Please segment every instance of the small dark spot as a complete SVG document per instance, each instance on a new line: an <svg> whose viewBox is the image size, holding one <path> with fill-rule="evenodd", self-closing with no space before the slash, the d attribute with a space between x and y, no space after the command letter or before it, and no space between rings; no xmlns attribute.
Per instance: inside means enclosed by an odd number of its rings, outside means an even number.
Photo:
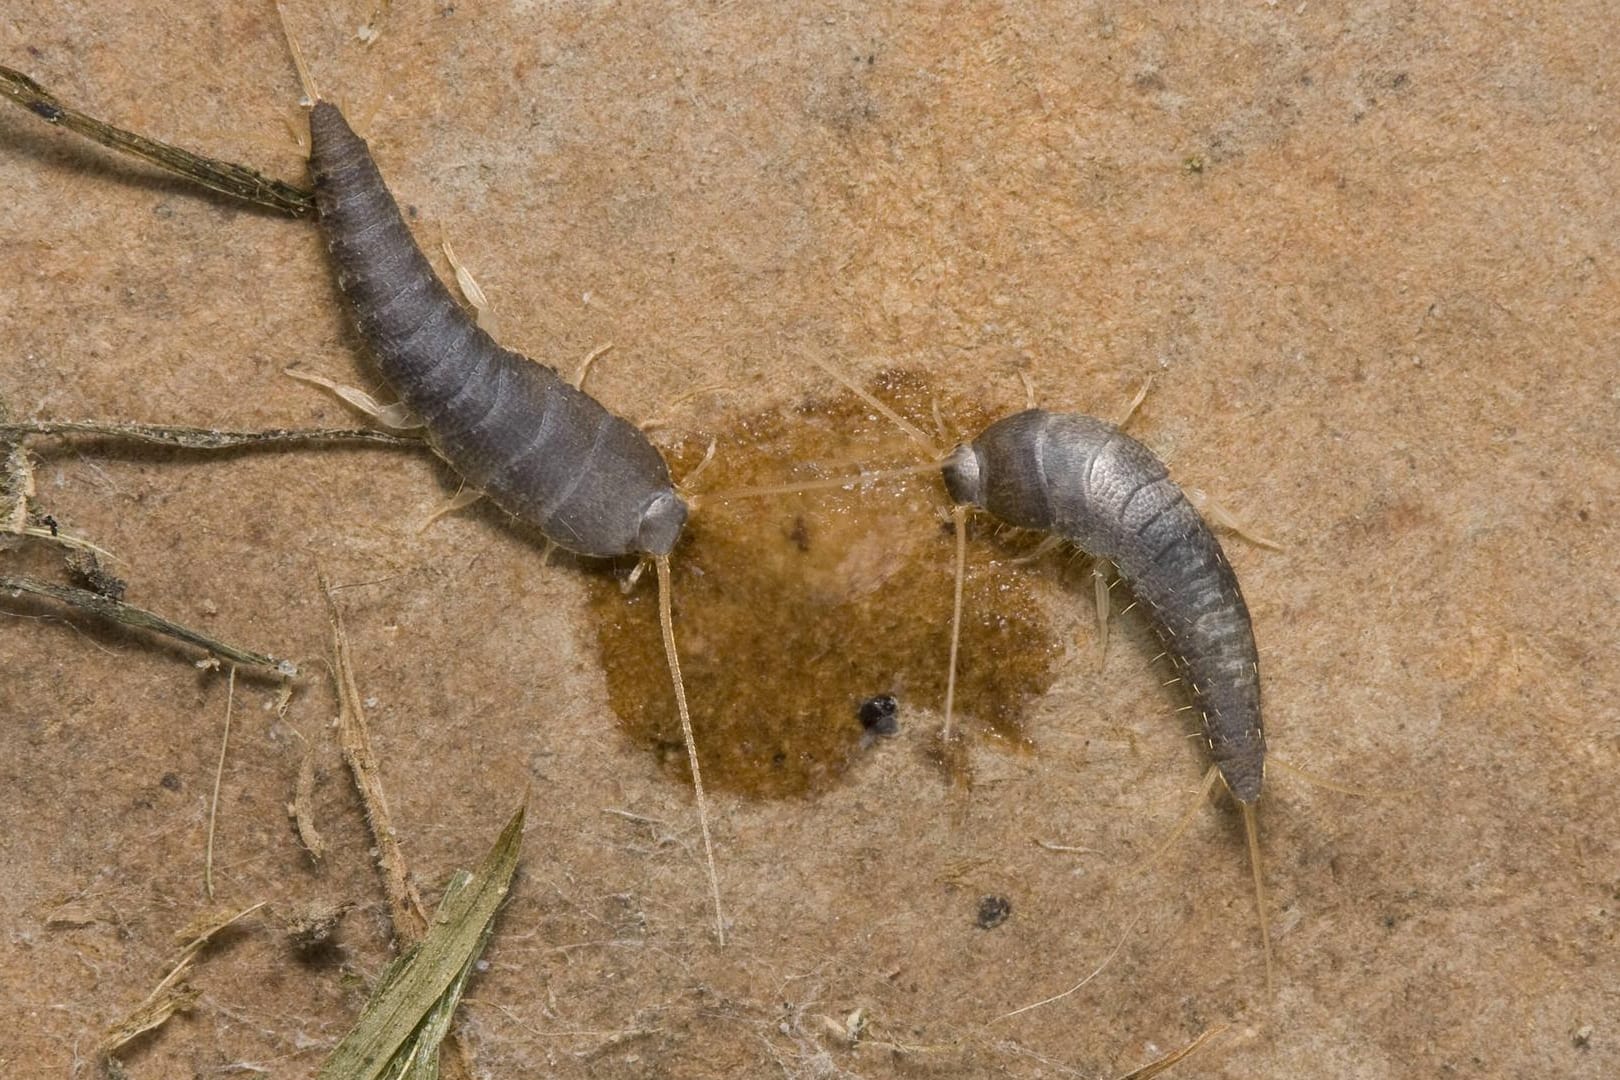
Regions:
<svg viewBox="0 0 1620 1080"><path fill-rule="evenodd" d="M1577 516L1580 521L1585 522L1589 520L1589 511L1583 508L1577 511Z"/></svg>
<svg viewBox="0 0 1620 1080"><path fill-rule="evenodd" d="M1400 72L1393 77L1390 83L1392 89L1398 90L1404 87L1409 81L1409 75L1405 72Z"/></svg>
<svg viewBox="0 0 1620 1080"><path fill-rule="evenodd" d="M416 220L419 216L419 211L417 207L407 203L406 210L407 215L411 220Z"/></svg>
<svg viewBox="0 0 1620 1080"><path fill-rule="evenodd" d="M52 103L43 101L30 101L27 107L38 116L53 124L59 122L63 115L63 110L58 106Z"/></svg>
<svg viewBox="0 0 1620 1080"><path fill-rule="evenodd" d="M875 65L875 53L867 54L866 61L867 65L871 66Z"/></svg>
<svg viewBox="0 0 1620 1080"><path fill-rule="evenodd" d="M988 930L999 926L1010 917L1012 906L1008 898L998 895L988 895L981 898L978 904L976 915L976 924L979 928Z"/></svg>
<svg viewBox="0 0 1620 1080"><path fill-rule="evenodd" d="M43 51L38 47L33 45L26 46L27 53L34 59L41 59L44 55Z"/></svg>
<svg viewBox="0 0 1620 1080"><path fill-rule="evenodd" d="M1387 914L1381 920L1382 924L1386 930L1391 930L1395 928L1397 924L1397 919L1395 915L1391 914Z"/></svg>
<svg viewBox="0 0 1620 1080"><path fill-rule="evenodd" d="M1132 80L1134 88L1141 92L1157 92L1166 89L1166 82L1158 72L1149 70L1137 74Z"/></svg>
<svg viewBox="0 0 1620 1080"><path fill-rule="evenodd" d="M178 775L172 772L167 772L160 778L160 784L163 788L172 792L177 792L181 790L182 782Z"/></svg>
<svg viewBox="0 0 1620 1080"><path fill-rule="evenodd" d="M781 751L777 751L772 755L771 762L773 767L779 768L785 765L787 758L785 752Z"/></svg>
<svg viewBox="0 0 1620 1080"><path fill-rule="evenodd" d="M791 529L788 533L788 538L800 552L808 552L810 548L810 538L807 523L802 515L796 515Z"/></svg>
<svg viewBox="0 0 1620 1080"><path fill-rule="evenodd" d="M869 698L862 702L858 709L858 717L863 729L876 735L889 736L897 734L899 730L898 713L898 700L892 695L884 694Z"/></svg>
<svg viewBox="0 0 1620 1080"><path fill-rule="evenodd" d="M54 538L59 536L59 525L55 518L51 515L47 514L41 518L42 523L49 529L50 535Z"/></svg>

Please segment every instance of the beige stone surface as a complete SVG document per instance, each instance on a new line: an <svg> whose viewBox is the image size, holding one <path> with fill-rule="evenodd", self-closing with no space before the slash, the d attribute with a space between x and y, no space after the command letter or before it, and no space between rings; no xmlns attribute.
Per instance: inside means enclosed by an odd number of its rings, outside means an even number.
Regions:
<svg viewBox="0 0 1620 1080"><path fill-rule="evenodd" d="M1274 771L1262 810L1279 988L1266 994L1237 814L1208 807L1164 862L1142 861L1181 815L1204 765L1146 660L1157 650L1137 615L1126 616L1098 673L1084 589L1024 566L1069 619L1071 660L1029 721L1032 754L975 743L976 786L953 794L920 752L938 717L918 714L830 790L809 800L716 799L716 836L732 941L714 944L689 792L613 723L586 602L591 570L555 564L493 512L470 512L416 532L455 480L428 457L373 449L204 457L81 443L40 445L40 505L117 554L134 602L303 661L308 678L281 720L271 682L242 682L215 849L218 902L273 910L206 954L191 978L199 1003L126 1055L130 1076L309 1075L350 1022L390 947L363 821L332 741L317 570L339 582L399 831L427 894L483 851L526 788L534 799L521 875L461 1024L480 1076L1117 1076L1221 1023L1229 1030L1171 1075L1225 1077L1620 1076L1620 739L1615 700L1620 528L1617 123L1614 5L1286 4L755 4L393 3L369 47L356 39L372 5L337 0L292 11L318 79L356 114L424 243L448 234L493 297L505 342L564 369L609 340L591 389L636 419L712 382L732 389L675 405L665 437L705 441L738 417L827 392L816 358L860 375L906 368L995 414L1020 406L1024 369L1047 407L1114 415L1149 373L1156 386L1134 428L1186 484L1214 491L1287 544L1279 554L1228 541L1255 618L1274 755L1318 774L1405 793L1355 799ZM226 686L180 651L32 602L4 599L0 627L0 1067L9 1076L90 1076L95 1042L168 969L175 934L202 909L202 851ZM8 108L0 112L0 396L15 415L256 427L343 423L343 407L280 374L294 362L360 383L373 379L340 305L316 230L191 192ZM295 81L270 5L13 1L0 14L0 57L90 112L155 136L300 178ZM332 850L315 866L299 850L283 810L307 746L319 764L315 808ZM276 921L327 903L353 903L332 950L302 956ZM1098 965L1132 925L1113 963L1074 996L1007 1020L1002 1014L1061 991ZM58 576L54 550L0 551L1 568ZM973 925L980 895L1009 897L1013 917L992 931ZM859 1008L871 1026L855 1046L829 1027Z"/></svg>

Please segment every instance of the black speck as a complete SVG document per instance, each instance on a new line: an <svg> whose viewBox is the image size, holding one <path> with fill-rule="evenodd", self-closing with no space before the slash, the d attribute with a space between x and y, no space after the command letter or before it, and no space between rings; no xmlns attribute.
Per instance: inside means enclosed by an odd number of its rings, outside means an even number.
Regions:
<svg viewBox="0 0 1620 1080"><path fill-rule="evenodd" d="M160 778L160 784L163 788L172 792L177 792L181 790L182 782L178 775L172 772L167 772Z"/></svg>
<svg viewBox="0 0 1620 1080"><path fill-rule="evenodd" d="M50 535L54 538L59 536L59 525L55 518L51 515L47 514L41 518L42 523L49 529Z"/></svg>
<svg viewBox="0 0 1620 1080"><path fill-rule="evenodd" d="M981 898L978 904L976 915L976 924L979 928L988 930L999 926L1010 917L1012 906L1008 898L998 895L988 895Z"/></svg>
<svg viewBox="0 0 1620 1080"><path fill-rule="evenodd" d="M1397 919L1395 915L1391 914L1386 914L1382 919L1382 925L1387 930L1393 930L1397 924Z"/></svg>
<svg viewBox="0 0 1620 1080"><path fill-rule="evenodd" d="M411 220L416 220L419 216L419 211L417 207L407 203L406 210L407 215Z"/></svg>
<svg viewBox="0 0 1620 1080"><path fill-rule="evenodd" d="M774 768L780 768L785 765L787 758L785 752L781 751L777 751L772 755L771 764Z"/></svg>
<svg viewBox="0 0 1620 1080"><path fill-rule="evenodd" d="M1589 511L1583 508L1577 511L1577 516L1580 521L1585 522L1589 520Z"/></svg>
<svg viewBox="0 0 1620 1080"><path fill-rule="evenodd" d="M858 717L863 729L876 735L889 736L897 734L899 730L898 713L898 701L893 695L885 694L872 697L862 702L858 709Z"/></svg>
<svg viewBox="0 0 1620 1080"><path fill-rule="evenodd" d="M58 106L52 103L43 101L33 101L28 103L28 108L38 116L53 124L59 122L63 115L63 110Z"/></svg>
<svg viewBox="0 0 1620 1080"><path fill-rule="evenodd" d="M809 552L810 538L808 526L802 516L795 516L793 525L788 534L788 538L800 552Z"/></svg>

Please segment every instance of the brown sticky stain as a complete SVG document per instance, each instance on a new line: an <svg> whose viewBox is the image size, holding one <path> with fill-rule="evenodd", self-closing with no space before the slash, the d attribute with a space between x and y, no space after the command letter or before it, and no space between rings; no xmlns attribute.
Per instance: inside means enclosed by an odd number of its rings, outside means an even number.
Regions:
<svg viewBox="0 0 1620 1080"><path fill-rule="evenodd" d="M901 737L964 779L966 753L938 754L948 657L955 540L943 512L948 504L937 470L845 488L725 501L726 491L925 464L928 451L846 391L833 396L746 417L718 433L718 457L699 483L699 504L672 559L674 622L701 766L708 787L764 798L811 795L840 780L868 746L856 714L863 699L889 692L901 702ZM1024 747L1024 709L1050 686L1062 650L1026 577L994 564L971 524L955 712L965 737ZM657 623L657 591L643 585L626 598L614 580L594 580L590 600L612 708L627 734L683 777L689 772ZM917 375L889 372L868 387L947 450L959 436L934 431L934 394ZM987 417L964 402L941 399L939 412L962 430L978 430ZM677 476L696 464L705 446L694 442L671 452Z"/></svg>

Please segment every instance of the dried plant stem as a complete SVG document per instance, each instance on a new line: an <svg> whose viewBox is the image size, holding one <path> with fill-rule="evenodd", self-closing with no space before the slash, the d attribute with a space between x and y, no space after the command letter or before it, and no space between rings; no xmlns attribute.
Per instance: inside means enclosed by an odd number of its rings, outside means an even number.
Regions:
<svg viewBox="0 0 1620 1080"><path fill-rule="evenodd" d="M391 818L364 717L363 704L354 679L350 646L340 611L324 576L319 583L328 608L332 637L333 661L332 671L339 702L338 730L341 752L354 777L376 846L377 860L396 936L407 946L420 942L429 925Z"/></svg>
<svg viewBox="0 0 1620 1080"><path fill-rule="evenodd" d="M211 903L214 897L213 880L213 858L218 806L224 769L230 738L236 676L236 666L232 665L229 672L227 700L223 732L210 803L205 854L205 895Z"/></svg>
<svg viewBox="0 0 1620 1080"><path fill-rule="evenodd" d="M398 435L371 429L326 428L304 429L269 429L257 431L228 430L131 422L130 421L38 421L0 424L0 443L12 442L25 435L52 436L79 434L124 439L191 450L226 450L244 448L274 448L325 443L363 443L387 446L418 447L427 445L420 437Z"/></svg>
<svg viewBox="0 0 1620 1080"><path fill-rule="evenodd" d="M201 155L122 129L62 104L53 94L31 78L8 67L0 66L0 93L51 125L63 127L120 153L136 157L160 169L217 192L294 217L309 217L316 211L312 192L262 174L249 167Z"/></svg>
<svg viewBox="0 0 1620 1080"><path fill-rule="evenodd" d="M57 600L123 624L153 631L200 647L223 658L237 663L265 668L284 677L296 676L297 668L290 661L225 643L152 612L91 591L23 577L0 575L0 594L24 592Z"/></svg>

